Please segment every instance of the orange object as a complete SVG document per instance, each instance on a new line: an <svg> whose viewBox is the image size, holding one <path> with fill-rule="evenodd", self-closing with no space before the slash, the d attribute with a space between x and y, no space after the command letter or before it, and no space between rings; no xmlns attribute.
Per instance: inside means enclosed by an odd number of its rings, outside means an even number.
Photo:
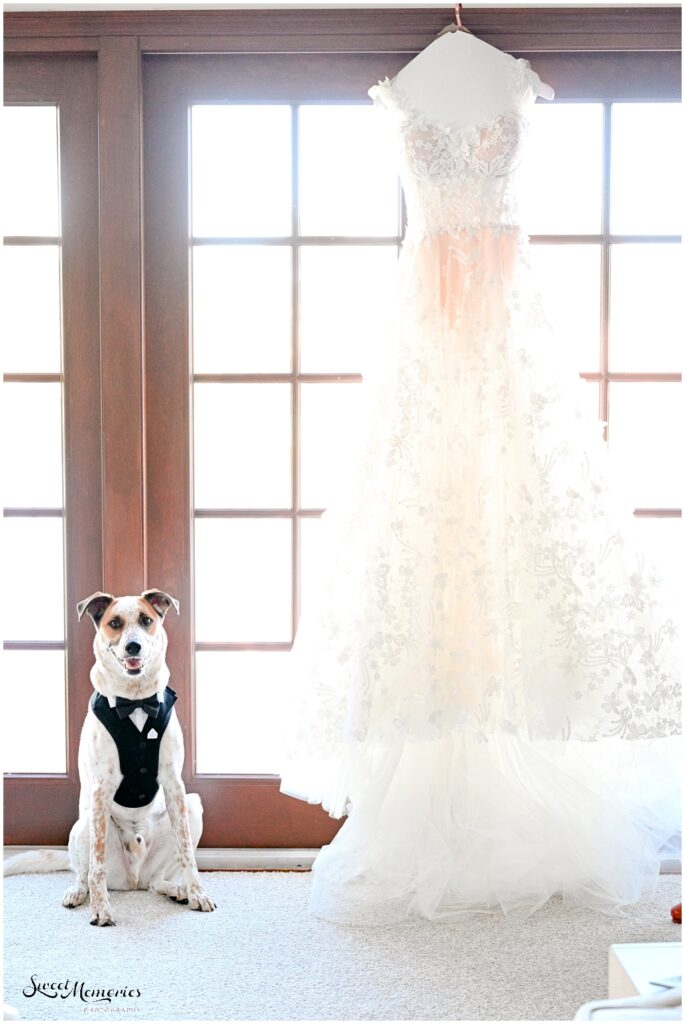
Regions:
<svg viewBox="0 0 685 1024"><path fill-rule="evenodd" d="M679 903L671 908L671 916L674 923L682 924L682 905L683 904Z"/></svg>

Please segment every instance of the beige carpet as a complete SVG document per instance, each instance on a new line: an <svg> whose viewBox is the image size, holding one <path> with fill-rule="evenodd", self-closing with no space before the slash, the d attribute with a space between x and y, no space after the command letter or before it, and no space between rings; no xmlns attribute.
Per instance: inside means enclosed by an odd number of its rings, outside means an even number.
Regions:
<svg viewBox="0 0 685 1024"><path fill-rule="evenodd" d="M657 898L638 907L639 919L616 919L592 912L565 909L556 898L523 923L485 917L450 925L415 921L391 928L345 928L316 919L308 913L310 873L204 873L205 884L219 904L218 911L207 916L146 892L112 893L117 928L91 928L88 905L67 911L60 902L70 874L16 876L5 880L5 999L29 1019L200 1019L284 1019L571 1020L581 1002L606 996L608 946L613 942L680 941L681 931L670 919L669 907L680 899L680 875L661 876ZM78 987L83 982L86 989L127 989L109 1002L82 1001ZM56 998L23 995L33 989L32 975L37 983L64 983Z"/></svg>

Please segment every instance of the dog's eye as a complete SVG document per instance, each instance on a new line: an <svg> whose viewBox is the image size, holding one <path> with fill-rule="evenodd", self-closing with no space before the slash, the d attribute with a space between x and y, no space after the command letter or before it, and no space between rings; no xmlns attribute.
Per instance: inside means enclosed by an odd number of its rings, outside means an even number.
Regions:
<svg viewBox="0 0 685 1024"><path fill-rule="evenodd" d="M151 625L153 620L149 617L145 615L142 615L140 619L141 622L144 627L148 627Z"/></svg>
<svg viewBox="0 0 685 1024"><path fill-rule="evenodd" d="M108 624L110 628L117 630L122 627L122 623L120 619L114 617Z"/></svg>

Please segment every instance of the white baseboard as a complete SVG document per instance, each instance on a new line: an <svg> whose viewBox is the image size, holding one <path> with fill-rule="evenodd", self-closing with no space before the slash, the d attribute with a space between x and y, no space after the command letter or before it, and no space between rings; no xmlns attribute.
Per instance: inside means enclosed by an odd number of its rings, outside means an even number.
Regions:
<svg viewBox="0 0 685 1024"><path fill-rule="evenodd" d="M660 869L660 874L681 874L681 860L670 859L662 859Z"/></svg>
<svg viewBox="0 0 685 1024"><path fill-rule="evenodd" d="M298 871L308 871L319 851L317 848L308 849L274 848L198 848L196 854L199 870L228 870L271 871L277 870ZM47 849L65 852L65 846L17 845L4 847L4 856L39 849Z"/></svg>
<svg viewBox="0 0 685 1024"><path fill-rule="evenodd" d="M198 868L205 871L214 870L228 871L233 870L258 871L308 871L319 851L315 848L199 848L196 852ZM661 863L660 874L681 874L681 861L673 858L664 858ZM65 846L18 846L4 846L4 855L8 855L30 850L43 849L66 850Z"/></svg>
<svg viewBox="0 0 685 1024"><path fill-rule="evenodd" d="M233 848L198 848L196 854L199 870L278 870L309 871L319 849Z"/></svg>

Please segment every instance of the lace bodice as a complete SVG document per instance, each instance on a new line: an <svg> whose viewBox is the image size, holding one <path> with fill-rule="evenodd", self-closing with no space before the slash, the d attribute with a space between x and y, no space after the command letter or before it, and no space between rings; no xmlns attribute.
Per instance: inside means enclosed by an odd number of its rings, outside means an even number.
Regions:
<svg viewBox="0 0 685 1024"><path fill-rule="evenodd" d="M508 109L496 116L463 128L431 119L413 105L401 88L387 78L368 90L375 104L390 114L399 149L400 172L407 205L407 233L415 238L439 233L486 227L510 229L518 224L515 177L527 124L527 112L536 95L533 84L537 77L526 60L511 58L510 101Z"/></svg>

